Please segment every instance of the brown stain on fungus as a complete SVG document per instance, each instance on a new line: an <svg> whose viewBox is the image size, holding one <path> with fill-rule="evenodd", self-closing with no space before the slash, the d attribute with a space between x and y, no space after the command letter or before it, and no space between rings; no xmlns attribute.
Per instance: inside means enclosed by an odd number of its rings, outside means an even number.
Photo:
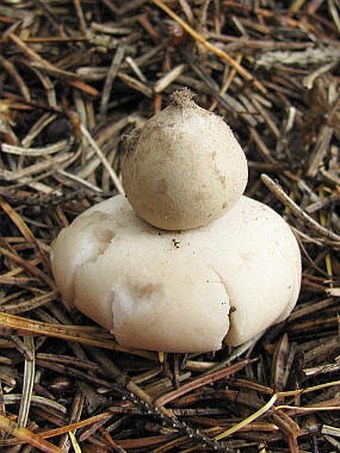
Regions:
<svg viewBox="0 0 340 453"><path fill-rule="evenodd" d="M167 193L168 189L168 187L167 183L164 178L157 182L157 189L159 194L163 194L163 195Z"/></svg>
<svg viewBox="0 0 340 453"><path fill-rule="evenodd" d="M142 285L134 286L134 292L138 298L146 298L151 297L152 294L156 292L161 293L163 289L163 285L159 284L148 283L144 285Z"/></svg>

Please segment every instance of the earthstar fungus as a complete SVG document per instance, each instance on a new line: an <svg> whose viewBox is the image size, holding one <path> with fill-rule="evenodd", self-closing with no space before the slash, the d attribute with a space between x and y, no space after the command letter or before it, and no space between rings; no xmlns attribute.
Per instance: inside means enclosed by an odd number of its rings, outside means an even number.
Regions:
<svg viewBox="0 0 340 453"><path fill-rule="evenodd" d="M285 221L269 207L242 195L246 184L247 174L246 162L242 149L222 119L197 107L187 95L173 95L172 105L148 121L126 159L123 171L123 180L128 196L119 195L98 204L84 212L68 227L62 230L52 245L51 261L53 274L67 308L75 307L111 332L120 344L127 347L169 352L206 352L220 349L224 342L234 347L256 336L272 325L285 319L294 307L298 297L301 279L301 259L296 239ZM220 138L214 137L220 127ZM209 130L209 139L203 132Z"/></svg>

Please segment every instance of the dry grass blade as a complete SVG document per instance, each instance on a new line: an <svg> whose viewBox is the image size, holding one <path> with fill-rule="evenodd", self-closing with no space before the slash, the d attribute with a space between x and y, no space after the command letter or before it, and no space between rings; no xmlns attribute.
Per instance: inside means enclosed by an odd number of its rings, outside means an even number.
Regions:
<svg viewBox="0 0 340 453"><path fill-rule="evenodd" d="M32 446L37 448L41 451L47 453L65 453L65 451L47 441L42 437L33 433L29 430L25 428L21 427L17 427L16 423L4 416L0 414L0 429L7 433L7 434L12 435L22 442L27 443Z"/></svg>
<svg viewBox="0 0 340 453"><path fill-rule="evenodd" d="M56 299L57 293L55 292L51 292L22 301L16 300L10 303L6 303L2 304L2 300L0 300L2 311L6 313L14 315L21 314L25 312L33 310L41 306L45 305L52 300ZM0 283L5 283L5 278L0 277ZM13 277L13 282L18 282L17 277Z"/></svg>
<svg viewBox="0 0 340 453"><path fill-rule="evenodd" d="M100 113L101 116L106 116L108 107L108 103L113 82L117 74L123 59L125 51L125 45L123 44L118 46L117 50L112 60L109 71L106 78L104 86L101 100Z"/></svg>
<svg viewBox="0 0 340 453"><path fill-rule="evenodd" d="M73 85L79 89L91 95L96 96L99 94L95 89L83 82L79 80L79 77L71 73L63 71L57 68L52 64L48 61L41 57L33 50L29 47L16 35L12 33L9 33L8 36L29 59L32 60L32 64L39 68L48 72L64 78L69 80L70 85Z"/></svg>
<svg viewBox="0 0 340 453"><path fill-rule="evenodd" d="M26 427L28 420L35 378L35 351L34 338L26 336L24 339L24 346L28 353L28 357L25 358L25 363L23 380L22 397L20 402L20 406L17 423L19 427Z"/></svg>
<svg viewBox="0 0 340 453"><path fill-rule="evenodd" d="M39 156L43 156L53 154L65 149L66 145L68 144L68 140L63 140L59 142L50 146L47 146L43 148L28 148L18 147L10 145L2 144L2 151L11 154L30 157Z"/></svg>
<svg viewBox="0 0 340 453"><path fill-rule="evenodd" d="M266 404L252 415L243 420L239 423L235 425L231 428L216 436L215 439L219 440L224 439L251 423L271 409L274 405L279 395L275 394L274 394Z"/></svg>
<svg viewBox="0 0 340 453"><path fill-rule="evenodd" d="M111 335L107 334L101 334L97 328L93 328L74 326L53 325L45 323L26 319L4 313L0 313L0 327L6 332L18 333L26 335L40 335L74 341L92 346L101 347L107 349L116 350L116 345ZM105 341L105 337L108 339Z"/></svg>
<svg viewBox="0 0 340 453"><path fill-rule="evenodd" d="M78 126L81 133L95 151L102 163L105 168L108 172L116 188L119 193L124 193L122 185L117 175L100 148L99 147L96 142L83 124L78 122L78 118L73 118L74 123Z"/></svg>
<svg viewBox="0 0 340 453"><path fill-rule="evenodd" d="M335 427L326 425L323 425L322 428L322 433L335 436L336 437L340 437L340 428Z"/></svg>
<svg viewBox="0 0 340 453"><path fill-rule="evenodd" d="M21 232L27 241L35 244L38 250L42 260L48 270L50 269L49 259L47 257L39 242L36 239L26 224L20 216L12 209L10 205L0 198L0 206L6 213L11 219Z"/></svg>
<svg viewBox="0 0 340 453"><path fill-rule="evenodd" d="M13 77L17 84L19 86L22 93L23 97L26 102L30 102L31 100L29 89L26 84L24 80L20 75L13 64L8 60L7 60L0 55L0 63L9 74Z"/></svg>
<svg viewBox="0 0 340 453"><path fill-rule="evenodd" d="M23 269L24 269L34 276L36 277L46 284L50 289L55 290L55 285L51 278L39 269L39 268L28 262L19 256L9 251L2 247L0 247L0 255L10 259L15 263L19 265Z"/></svg>

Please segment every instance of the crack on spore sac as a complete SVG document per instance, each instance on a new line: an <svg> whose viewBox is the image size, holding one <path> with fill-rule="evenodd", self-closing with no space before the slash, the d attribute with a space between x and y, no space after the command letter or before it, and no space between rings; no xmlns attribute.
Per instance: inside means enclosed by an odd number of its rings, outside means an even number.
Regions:
<svg viewBox="0 0 340 453"><path fill-rule="evenodd" d="M228 286L223 277L213 266L209 266L212 270L217 276L218 277L220 282L223 286L225 290L228 301L221 301L222 305L229 305L229 311L228 315L229 323L229 328L227 332L225 334L223 341L225 341L230 331L234 328L235 328L235 325L233 321L233 313L235 313L237 309L236 308L232 303L230 296L231 292L228 287Z"/></svg>

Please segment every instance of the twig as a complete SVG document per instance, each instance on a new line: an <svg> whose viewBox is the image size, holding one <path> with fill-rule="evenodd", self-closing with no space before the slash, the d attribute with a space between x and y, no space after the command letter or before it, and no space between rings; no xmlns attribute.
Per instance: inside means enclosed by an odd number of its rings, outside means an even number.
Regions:
<svg viewBox="0 0 340 453"><path fill-rule="evenodd" d="M321 236L326 238L338 242L340 245L340 236L322 226L312 218L304 211L285 193L281 187L272 180L268 175L262 174L261 179L270 191L298 218L303 221L305 225Z"/></svg>
<svg viewBox="0 0 340 453"><path fill-rule="evenodd" d="M213 372L207 373L201 377L193 381L183 385L179 388L172 391L156 399L155 403L157 407L162 406L170 402L179 397L184 395L190 391L194 390L210 383L227 377L233 374L242 369L251 362L248 358L242 361L229 366L229 367L219 370Z"/></svg>

